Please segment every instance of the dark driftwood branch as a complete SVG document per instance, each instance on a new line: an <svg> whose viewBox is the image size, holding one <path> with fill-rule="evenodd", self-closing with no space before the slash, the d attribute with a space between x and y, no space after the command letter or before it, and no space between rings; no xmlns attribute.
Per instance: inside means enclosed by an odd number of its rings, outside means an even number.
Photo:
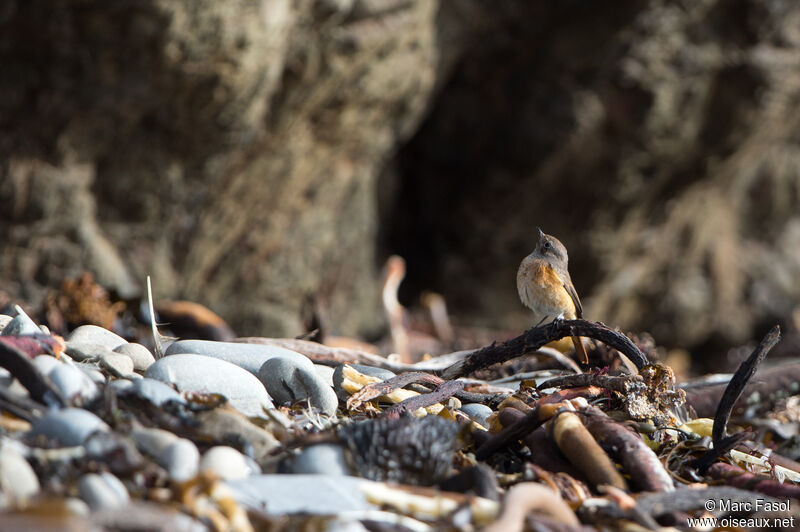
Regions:
<svg viewBox="0 0 800 532"><path fill-rule="evenodd" d="M644 388L641 377L635 377L639 380L635 380L628 376L619 376L599 375L588 373L581 374L564 376L552 378L536 386L539 391L551 388L573 388L589 386L595 386L624 394L628 393L632 387Z"/></svg>
<svg viewBox="0 0 800 532"><path fill-rule="evenodd" d="M624 334L613 330L601 323L584 320L557 320L549 324L529 329L519 336L500 344L493 343L466 356L464 360L459 361L444 369L441 374L444 379L452 379L468 375L477 370L530 353L551 342L569 336L576 336L593 338L619 351L630 359L640 369L648 364L646 357Z"/></svg>
<svg viewBox="0 0 800 532"><path fill-rule="evenodd" d="M431 392L411 397L385 410L384 415L388 417L396 418L406 412L412 412L420 408L424 408L447 400L459 391L463 389L464 383L460 381L445 381Z"/></svg>
<svg viewBox="0 0 800 532"><path fill-rule="evenodd" d="M728 384L719 403L714 419L712 434L713 440L715 444L726 435L727 424L734 406L751 377L755 374L759 365L780 339L780 327L775 325L746 360L740 366Z"/></svg>
<svg viewBox="0 0 800 532"><path fill-rule="evenodd" d="M746 385L770 350L776 345L780 338L780 328L776 325L764 338L749 357L741 364L729 382L719 402L714 418L712 433L714 447L693 462L693 466L703 473L721 456L741 443L751 435L747 433L741 433L727 436L727 425L734 406L744 390Z"/></svg>

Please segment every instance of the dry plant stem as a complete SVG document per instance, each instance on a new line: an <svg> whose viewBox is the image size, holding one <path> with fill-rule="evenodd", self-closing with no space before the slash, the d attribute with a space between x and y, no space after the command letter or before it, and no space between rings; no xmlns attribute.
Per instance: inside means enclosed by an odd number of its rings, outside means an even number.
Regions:
<svg viewBox="0 0 800 532"><path fill-rule="evenodd" d="M463 360L457 362L442 371L441 376L446 379L452 379L468 375L477 370L533 352L549 342L569 336L579 336L592 338L602 342L619 351L633 361L639 369L647 365L648 361L642 352L623 334L610 329L602 323L579 320L557 320L544 326L531 328L519 336L498 345L494 343L470 354Z"/></svg>
<svg viewBox="0 0 800 532"><path fill-rule="evenodd" d="M430 393L422 394L409 398L400 403L392 406L383 412L386 417L397 418L401 415L407 412L413 412L420 408L425 408L435 404L440 403L450 398L458 391L463 389L464 383L460 381L446 381Z"/></svg>
<svg viewBox="0 0 800 532"><path fill-rule="evenodd" d="M586 475L592 485L607 484L625 490L629 488L609 457L582 423L577 414L564 410L551 421L552 435L554 440L561 451L574 466Z"/></svg>
<svg viewBox="0 0 800 532"><path fill-rule="evenodd" d="M736 403L733 414L740 415L745 409L748 404L758 403L759 409L765 411L771 409L777 401L795 394L791 389L800 379L800 362L785 364L760 371L757 379L747 384L740 398ZM727 384L717 384L695 389L686 389L687 399L687 404L693 407L700 417L713 417Z"/></svg>
<svg viewBox="0 0 800 532"><path fill-rule="evenodd" d="M579 410L578 415L586 428L600 445L611 457L622 465L624 470L631 478L631 485L639 491L672 491L674 487L672 479L657 456L637 434L612 419L598 408L590 406Z"/></svg>
<svg viewBox="0 0 800 532"><path fill-rule="evenodd" d="M524 527L524 519L527 514L534 511L546 514L561 523L572 526L579 526L580 522L575 514L565 501L550 489L540 484L532 483L521 483L511 488L506 495L499 518L492 524L484 529L485 532L521 532Z"/></svg>
<svg viewBox="0 0 800 532"><path fill-rule="evenodd" d="M721 481L728 485L749 490L753 499L753 491L784 500L788 498L800 499L800 486L789 482L785 482L781 483L764 475L759 475L747 472L742 469L738 466L723 462L716 462L709 467L707 471L708 476L716 480Z"/></svg>
<svg viewBox="0 0 800 532"><path fill-rule="evenodd" d="M704 503L710 500L717 501L722 500L738 503L752 502L754 494L750 491L729 487L720 486L697 489L683 489L670 492L653 493L644 494L637 497L637 507L647 514L657 517L673 512L687 512L695 510L704 510ZM772 499L766 496L765 500L778 503L778 499Z"/></svg>
<svg viewBox="0 0 800 532"><path fill-rule="evenodd" d="M571 375L553 378L542 383L537 386L537 390L541 390L551 388L571 388L589 386L595 386L624 394L626 394L631 381L630 377L587 374L581 374L577 375Z"/></svg>
<svg viewBox="0 0 800 532"><path fill-rule="evenodd" d="M32 399L46 406L65 406L69 404L59 389L54 386L50 379L41 373L26 353L14 346L10 339L17 337L6 337L0 343L0 365L8 370L28 391ZM44 352L44 348L38 352Z"/></svg>

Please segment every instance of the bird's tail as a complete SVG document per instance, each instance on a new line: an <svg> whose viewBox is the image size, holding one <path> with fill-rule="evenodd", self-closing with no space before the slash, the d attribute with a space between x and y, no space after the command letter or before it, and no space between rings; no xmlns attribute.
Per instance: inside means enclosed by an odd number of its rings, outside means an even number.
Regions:
<svg viewBox="0 0 800 532"><path fill-rule="evenodd" d="M584 364L588 364L589 360L588 361L588 356L584 346L581 338L577 336L572 336L572 341L574 345L576 352Z"/></svg>

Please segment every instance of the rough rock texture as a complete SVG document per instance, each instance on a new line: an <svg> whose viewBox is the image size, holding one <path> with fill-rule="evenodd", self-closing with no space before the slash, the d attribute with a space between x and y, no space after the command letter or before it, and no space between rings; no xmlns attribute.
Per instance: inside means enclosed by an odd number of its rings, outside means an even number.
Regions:
<svg viewBox="0 0 800 532"><path fill-rule="evenodd" d="M460 48L444 49L442 39L457 40L473 3L466 3L450 16L433 1L188 0L104 1L14 1L0 7L0 176L1 226L6 244L0 263L1 284L12 296L39 302L44 286L57 286L63 277L90 268L101 282L126 297L140 295L145 275L152 274L156 297L182 297L209 305L246 334L296 334L301 332L299 313L303 301L314 296L336 330L352 334L379 326L378 261L374 255L377 175L400 142L414 132L439 78Z"/></svg>
<svg viewBox="0 0 800 532"><path fill-rule="evenodd" d="M333 329L344 334L365 333L379 327L377 285L380 251L398 251L409 259L409 289L440 289L456 315L507 327L529 325L514 289L515 267L532 246L537 224L563 240L570 250L573 277L589 316L630 329L650 329L663 345L737 344L766 322L787 316L800 299L800 180L798 170L800 7L784 0L619 1L613 6L576 0L562 2L390 0L121 0L10 0L0 6L0 171L1 287L13 297L38 303L45 288L87 267L124 297L139 294L145 274L152 274L157 298L185 298L209 305L243 334L300 334L302 302L314 297Z"/></svg>
<svg viewBox="0 0 800 532"><path fill-rule="evenodd" d="M570 252L572 278L585 301L585 316L633 330L651 330L663 345L721 347L746 340L767 323L787 319L800 300L800 155L797 132L800 125L800 6L790 2L753 0L732 2L709 0L694 2L618 2L614 8L586 2L532 3L518 17L532 25L511 25L506 35L473 49L453 75L417 136L401 151L394 172L408 179L394 212L405 219L389 236L390 245L408 258L411 284L443 290L451 307L469 312L473 319L522 327L531 324L514 291L515 268L535 243L537 225L562 238Z"/></svg>

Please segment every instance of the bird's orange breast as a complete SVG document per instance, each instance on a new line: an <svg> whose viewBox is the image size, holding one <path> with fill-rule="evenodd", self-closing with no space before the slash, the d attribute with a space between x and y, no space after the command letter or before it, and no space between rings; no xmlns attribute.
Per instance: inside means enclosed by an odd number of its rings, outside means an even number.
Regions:
<svg viewBox="0 0 800 532"><path fill-rule="evenodd" d="M575 319L576 315L575 305L567 291L560 276L545 260L529 258L524 259L518 271L517 284L519 295L522 302L542 319L546 316L552 319L560 315L567 319Z"/></svg>

